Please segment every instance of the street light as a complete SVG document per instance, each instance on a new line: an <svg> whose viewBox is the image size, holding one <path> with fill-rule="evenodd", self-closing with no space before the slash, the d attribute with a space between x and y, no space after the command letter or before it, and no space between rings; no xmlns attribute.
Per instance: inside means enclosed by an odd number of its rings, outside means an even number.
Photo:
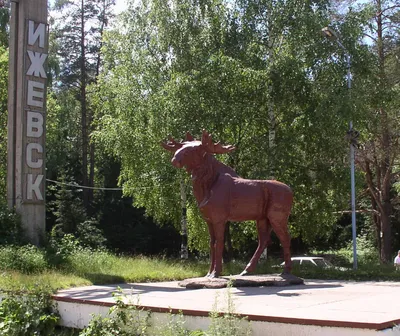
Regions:
<svg viewBox="0 0 400 336"><path fill-rule="evenodd" d="M358 135L358 132L353 129L353 124L350 120L349 127L348 136L350 143L350 155L351 177L351 202L352 224L353 253L353 269L356 270L357 268L357 259L356 236L356 223L355 200L355 147ZM329 27L322 28L323 35L330 40L336 42L346 55L347 63L347 85L350 96L351 82L351 56L347 50L340 41L337 34L334 30Z"/></svg>

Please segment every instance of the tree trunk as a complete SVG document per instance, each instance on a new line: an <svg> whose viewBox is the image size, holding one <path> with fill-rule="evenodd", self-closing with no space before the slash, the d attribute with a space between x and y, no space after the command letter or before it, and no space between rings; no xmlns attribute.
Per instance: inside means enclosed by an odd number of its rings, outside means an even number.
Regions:
<svg viewBox="0 0 400 336"><path fill-rule="evenodd" d="M392 256L392 244L390 215L391 211L391 205L389 202L388 204L384 204L384 207L385 211L381 213L382 236L381 251L381 258L382 262L387 263L391 262Z"/></svg>
<svg viewBox="0 0 400 336"><path fill-rule="evenodd" d="M382 182L381 191L382 202L381 221L382 242L381 243L381 258L382 262L387 263L391 260L391 224L390 220L392 213L392 209L390 195L392 168L391 159L391 148L390 131L387 112L385 108L382 105L379 109L381 131L382 137L381 136L382 156L380 166ZM384 90L386 86L385 63L385 57L383 41L383 32L382 9L381 0L377 0L377 33L378 37L377 42L378 49L379 71L380 88Z"/></svg>
<svg viewBox="0 0 400 336"><path fill-rule="evenodd" d="M372 215L372 220L375 228L376 240L377 244L377 248L380 254L381 248L381 225L380 218L378 214L378 211L377 204L373 196L371 196L371 205L373 210Z"/></svg>

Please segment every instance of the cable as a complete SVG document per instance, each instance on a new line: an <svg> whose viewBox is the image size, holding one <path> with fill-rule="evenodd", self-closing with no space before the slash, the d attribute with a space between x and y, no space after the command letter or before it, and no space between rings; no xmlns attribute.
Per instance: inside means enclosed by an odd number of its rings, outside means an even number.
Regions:
<svg viewBox="0 0 400 336"><path fill-rule="evenodd" d="M120 188L108 188L94 187L84 186L76 184L70 183L66 183L53 180L47 179L45 180L59 185L64 185L79 188L97 190L106 190L117 191L121 191L124 189Z"/></svg>

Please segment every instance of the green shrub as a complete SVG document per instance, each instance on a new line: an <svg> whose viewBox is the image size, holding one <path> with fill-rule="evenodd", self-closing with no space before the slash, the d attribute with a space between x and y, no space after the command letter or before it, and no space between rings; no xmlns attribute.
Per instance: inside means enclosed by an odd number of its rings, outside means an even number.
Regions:
<svg viewBox="0 0 400 336"><path fill-rule="evenodd" d="M235 308L231 294L230 288L228 287L226 298L225 314L218 311L218 296L216 296L213 312L210 313L211 324L207 331L196 330L192 331L186 329L183 313L175 314L170 313L167 324L163 324L151 329L150 321L151 313L137 308L135 305L123 303L122 296L117 296L116 305L110 308L107 316L94 315L88 326L78 336L112 336L116 335L127 336L191 336L244 336L251 335L250 323L246 319L239 316L234 312Z"/></svg>
<svg viewBox="0 0 400 336"><path fill-rule="evenodd" d="M98 228L98 221L92 218L81 223L77 227L77 233L78 239L80 243L83 247L86 247L94 249L103 249L105 246L106 239L103 234L102 230Z"/></svg>
<svg viewBox="0 0 400 336"><path fill-rule="evenodd" d="M379 253L373 242L369 239L367 234L362 234L357 237L356 241L357 253L357 261L360 266L365 265L380 265ZM353 242L349 241L345 247L338 250L318 251L312 251L313 255L323 256L331 262L336 266L351 267L353 263Z"/></svg>
<svg viewBox="0 0 400 336"><path fill-rule="evenodd" d="M28 274L33 273L38 273L43 271L49 267L47 261L46 257L46 253L42 250L32 245L25 245L23 246L8 246L0 247L0 269L3 270L13 271L17 271Z"/></svg>
<svg viewBox="0 0 400 336"><path fill-rule="evenodd" d="M116 305L109 309L107 318L98 315L94 315L88 326L78 335L81 336L112 336L116 335L127 336L143 336L148 335L150 312L146 312L138 309L135 305L128 305L124 303L120 297L117 297Z"/></svg>
<svg viewBox="0 0 400 336"><path fill-rule="evenodd" d="M17 245L15 244L20 244L25 242L23 235L23 232L21 224L20 218L14 211L9 209L6 205L0 202L0 245L12 244Z"/></svg>
<svg viewBox="0 0 400 336"><path fill-rule="evenodd" d="M118 257L107 251L95 251L91 249L85 248L79 248L69 255L67 259L68 266L70 269L78 274L84 274L88 272L95 273L103 273L108 274L111 269L114 269L114 264L118 261Z"/></svg>
<svg viewBox="0 0 400 336"><path fill-rule="evenodd" d="M62 224L57 224L52 228L49 239L48 256L53 265L59 265L63 263L74 253L82 251L90 251L91 253L96 250L104 250L104 244L106 240L103 235L101 230L97 226L97 220L91 219L77 225L77 236L71 233L65 233L62 228Z"/></svg>
<svg viewBox="0 0 400 336"><path fill-rule="evenodd" d="M204 334L197 332L195 335L194 333L187 330L185 326L185 321L182 313L181 312L178 314L174 314L170 313L168 316L168 321L166 325L162 325L157 328L156 334L159 336L201 336Z"/></svg>
<svg viewBox="0 0 400 336"><path fill-rule="evenodd" d="M45 291L35 291L35 292L24 294L14 294L10 293L6 294L0 304L0 335L15 336L37 335L38 336L50 336L54 335L54 330L59 319L58 314L52 313L53 309L51 301L51 297L49 293Z"/></svg>
<svg viewBox="0 0 400 336"><path fill-rule="evenodd" d="M65 261L72 253L77 251L80 247L79 241L75 237L73 234L64 234L61 229L60 225L55 225L50 234L49 242L47 250L48 257L52 265L59 265L65 262Z"/></svg>
<svg viewBox="0 0 400 336"><path fill-rule="evenodd" d="M208 330L203 334L206 336L248 336L252 334L249 321L245 318L241 317L235 313L235 306L231 294L231 284L228 284L225 301L226 301L226 306L224 310L223 308L224 313L218 312L222 309L218 309L218 296L216 296L214 305L213 310L210 314L211 323Z"/></svg>

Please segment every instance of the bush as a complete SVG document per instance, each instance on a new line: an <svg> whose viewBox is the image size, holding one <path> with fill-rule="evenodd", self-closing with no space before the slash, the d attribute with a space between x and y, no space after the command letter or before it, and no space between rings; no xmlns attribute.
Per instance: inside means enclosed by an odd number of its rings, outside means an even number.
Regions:
<svg viewBox="0 0 400 336"><path fill-rule="evenodd" d="M114 269L114 265L117 261L118 258L114 255L106 251L94 251L90 249L86 248L80 248L71 253L66 260L66 266L70 268L71 271L81 275L85 274L89 271L93 273L104 274L108 274L109 270Z"/></svg>
<svg viewBox="0 0 400 336"><path fill-rule="evenodd" d="M34 291L34 292L21 295L22 294L6 294L0 304L0 335L15 336L37 335L44 336L54 335L54 330L59 319L59 315L52 312L53 308L52 306L50 293L43 291Z"/></svg>
<svg viewBox="0 0 400 336"><path fill-rule="evenodd" d="M20 218L14 211L9 209L7 205L0 203L0 245L12 244L16 245L19 244L24 243L23 232L21 224Z"/></svg>
<svg viewBox="0 0 400 336"><path fill-rule="evenodd" d="M73 234L65 234L62 230L60 225L55 225L52 230L50 234L49 241L49 245L47 250L49 259L52 265L59 265L65 262L65 261L72 253L77 251L80 247L79 241L75 237Z"/></svg>
<svg viewBox="0 0 400 336"><path fill-rule="evenodd" d="M379 253L374 245L365 233L358 236L356 240L357 252L357 261L360 266L367 265L380 265ZM351 241L347 243L346 247L335 251L331 250L327 251L312 251L313 255L323 256L331 262L336 266L351 267L353 263L353 242Z"/></svg>
<svg viewBox="0 0 400 336"><path fill-rule="evenodd" d="M42 250L32 245L25 245L23 246L10 246L0 247L0 269L5 270L19 271L23 273L38 273L43 271L48 268L48 265L46 257L46 253Z"/></svg>
<svg viewBox="0 0 400 336"><path fill-rule="evenodd" d="M94 249L103 249L105 246L106 239L103 234L102 230L98 228L98 221L92 218L81 223L77 227L77 232L79 242L82 246Z"/></svg>
<svg viewBox="0 0 400 336"><path fill-rule="evenodd" d="M109 309L108 316L104 318L98 315L94 315L88 326L78 335L83 336L111 336L115 335L128 336L144 336L148 334L147 330L149 326L149 321L150 313L137 309L135 305L128 305L123 302L121 298L117 298L116 305ZM145 316L140 316L142 311Z"/></svg>
<svg viewBox="0 0 400 336"><path fill-rule="evenodd" d="M150 329L151 326L150 321L151 313L142 309L138 309L136 305L124 303L123 296L117 296L116 305L110 308L107 316L94 315L88 326L78 336L110 336L114 335L131 336L195 336L246 336L251 335L251 329L248 320L237 315L234 311L235 309L230 289L228 286L226 301L227 306L223 310L227 313L220 313L218 309L218 296L216 296L213 310L210 314L211 324L207 331L198 330L190 331L186 328L183 313L175 314L170 313L167 324L161 324L154 328Z"/></svg>

